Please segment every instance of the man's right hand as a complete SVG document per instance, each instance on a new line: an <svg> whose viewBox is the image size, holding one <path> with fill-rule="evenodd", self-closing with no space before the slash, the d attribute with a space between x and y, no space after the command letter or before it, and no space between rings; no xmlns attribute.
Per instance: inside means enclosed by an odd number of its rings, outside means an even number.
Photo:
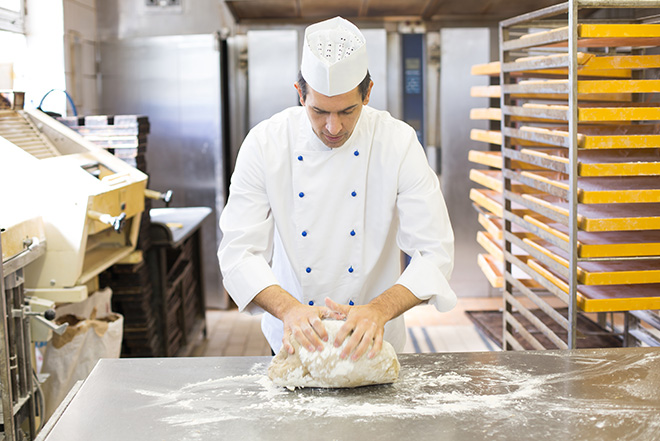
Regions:
<svg viewBox="0 0 660 441"><path fill-rule="evenodd" d="M272 285L259 292L253 301L259 306L283 322L283 346L290 355L296 352L290 340L292 336L301 346L312 352L317 350L321 351L328 336L320 319L329 318L340 320L346 319L343 314L331 310L325 306L311 306L303 305L289 293L278 285Z"/></svg>
<svg viewBox="0 0 660 441"><path fill-rule="evenodd" d="M332 313L328 308L324 307L308 306L298 303L298 305L289 309L284 315L282 319L284 325L283 346L291 355L295 352L294 348L291 343L290 337L293 336L297 342L311 352L323 350L324 344L328 339L328 334L320 319L330 317Z"/></svg>

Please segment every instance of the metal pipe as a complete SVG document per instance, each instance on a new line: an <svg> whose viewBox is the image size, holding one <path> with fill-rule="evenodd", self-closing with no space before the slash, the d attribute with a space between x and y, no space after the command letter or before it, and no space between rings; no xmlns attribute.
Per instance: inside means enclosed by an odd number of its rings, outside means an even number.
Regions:
<svg viewBox="0 0 660 441"><path fill-rule="evenodd" d="M0 388L2 392L2 412L4 427L4 436L6 441L13 441L16 439L13 415L13 403L11 374L9 356L8 323L9 319L7 308L3 265L0 263L0 361ZM2 246L0 241L0 257L2 254Z"/></svg>
<svg viewBox="0 0 660 441"><path fill-rule="evenodd" d="M578 6L579 0L569 0L568 18L570 35L568 47L569 57L568 73L570 86L569 93L569 162L570 166L569 183L569 274L568 280L569 284L569 295L568 312L569 326L567 342L569 349L576 349L577 320L578 252L578 165L578 63L577 55L578 49Z"/></svg>

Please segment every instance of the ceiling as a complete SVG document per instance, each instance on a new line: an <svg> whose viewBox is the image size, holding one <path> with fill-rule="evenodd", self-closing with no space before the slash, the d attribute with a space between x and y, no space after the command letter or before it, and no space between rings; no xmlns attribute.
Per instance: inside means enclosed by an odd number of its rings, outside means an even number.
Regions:
<svg viewBox="0 0 660 441"><path fill-rule="evenodd" d="M410 20L437 23L443 26L459 26L493 24L501 20L559 3L561 0L224 0L238 24L281 22L294 23L307 23L339 15L355 21L395 21Z"/></svg>

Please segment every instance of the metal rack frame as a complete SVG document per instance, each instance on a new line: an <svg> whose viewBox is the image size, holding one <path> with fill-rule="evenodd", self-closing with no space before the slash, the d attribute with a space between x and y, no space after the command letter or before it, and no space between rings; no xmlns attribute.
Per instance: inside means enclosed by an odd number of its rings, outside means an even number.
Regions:
<svg viewBox="0 0 660 441"><path fill-rule="evenodd" d="M578 305L578 263L603 259L578 257L578 28L580 8L658 8L660 3L640 0L570 0L565 3L549 7L500 22L500 72L502 124L502 148L504 191L504 278L503 349L524 349L513 335L514 330L536 349L546 349L513 315L514 308L560 349L576 349ZM536 111L527 112L512 105L512 94L526 91L515 83L511 73L525 69L567 68L568 84L553 88L568 92L568 138L545 133L523 133L512 125L512 118L516 116L557 117L557 113L547 112L541 115ZM570 175L568 191L539 182L534 182L512 170L512 163L516 159ZM539 142L546 142L568 148L568 164L560 164L522 153L512 147L512 137ZM514 63L514 53L544 44L566 41L568 45L565 57L559 57L542 66L531 62ZM568 201L568 224L565 217L550 209L512 192L513 180ZM569 255L569 264L567 268L543 254L536 251L511 232L513 223L558 247ZM512 210L512 203L519 204L553 220L568 226L569 242L564 241L523 219ZM541 297L512 276L512 265L521 269L551 293L568 305L568 316L564 317ZM548 268L568 279L568 294L512 254L513 245L524 250ZM568 337L566 342L526 308L513 295L514 289L528 298L541 310L567 331ZM566 20L553 22L567 27L521 39L511 39L517 28L532 26L564 14L568 15ZM657 314L648 311L634 316L626 312L625 344L630 344L630 336L649 345L654 339L640 340L647 336L643 330L629 333L629 322L634 325L640 321L658 325L660 321ZM555 93L559 90L548 90ZM606 260L622 260L615 258Z"/></svg>

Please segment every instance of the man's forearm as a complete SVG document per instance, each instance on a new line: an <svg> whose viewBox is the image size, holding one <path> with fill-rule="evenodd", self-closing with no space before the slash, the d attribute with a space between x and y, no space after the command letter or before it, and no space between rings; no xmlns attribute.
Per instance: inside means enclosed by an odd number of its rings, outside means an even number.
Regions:
<svg viewBox="0 0 660 441"><path fill-rule="evenodd" d="M393 286L371 301L369 305L375 308L380 312L381 316L386 318L386 321L392 320L413 307L421 303L421 300L405 287L397 284Z"/></svg>
<svg viewBox="0 0 660 441"><path fill-rule="evenodd" d="M296 306L300 306L300 302L289 293L278 285L272 285L265 288L254 297L253 302L257 305L277 318L282 320L287 311Z"/></svg>

